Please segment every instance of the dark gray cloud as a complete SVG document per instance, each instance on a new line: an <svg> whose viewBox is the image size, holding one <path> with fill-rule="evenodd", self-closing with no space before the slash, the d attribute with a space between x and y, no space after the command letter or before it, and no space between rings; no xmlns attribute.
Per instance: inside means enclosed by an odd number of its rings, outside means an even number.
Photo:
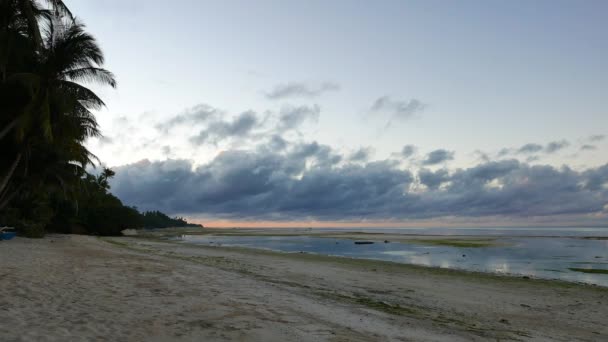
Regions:
<svg viewBox="0 0 608 342"><path fill-rule="evenodd" d="M155 162L144 161L116 168L117 175L112 181L112 191L126 203L144 209L159 209L170 213L194 215L199 214L220 218L239 219L284 220L315 219L319 220L400 219L413 219L451 217L464 218L492 217L523 218L574 215L602 217L606 224L606 205L608 201L608 165L583 171L576 171L566 167L556 168L545 165L531 165L512 160L488 162L466 169L432 171L422 168L415 178L410 171L399 168L398 163L383 161L356 164L335 162L340 159L328 146L312 143L288 146L283 154L272 150L243 151L233 150L222 153L207 164L194 168L190 161L170 160ZM414 186L419 183L426 186L421 189Z"/></svg>
<svg viewBox="0 0 608 342"><path fill-rule="evenodd" d="M421 184L425 185L428 189L436 189L443 183L449 181L449 172L445 169L441 169L434 172L430 170L422 168L418 173L418 176Z"/></svg>
<svg viewBox="0 0 608 342"><path fill-rule="evenodd" d="M517 151L517 153L524 154L536 153L539 152L543 150L543 146L539 144L533 143L529 143L520 147Z"/></svg>
<svg viewBox="0 0 608 342"><path fill-rule="evenodd" d="M401 153L402 156L407 159L415 154L417 150L416 146L412 145L405 145L402 150Z"/></svg>
<svg viewBox="0 0 608 342"><path fill-rule="evenodd" d="M559 141L554 141L549 143L545 148L545 152L549 154L551 154L563 149L569 146L571 144L566 140L561 140Z"/></svg>
<svg viewBox="0 0 608 342"><path fill-rule="evenodd" d="M585 151L596 150L597 148L597 146L588 144L585 144L580 147L580 150Z"/></svg>
<svg viewBox="0 0 608 342"><path fill-rule="evenodd" d="M373 112L380 112L389 113L390 117L387 126L393 121L396 121L408 119L425 109L426 105L416 99L412 99L408 101L393 100L388 96L382 96L374 101L370 109Z"/></svg>
<svg viewBox="0 0 608 342"><path fill-rule="evenodd" d="M304 166L304 162L312 159L316 166L330 167L338 163L342 160L342 156L336 153L329 146L318 144L316 141L311 143L302 143L294 145L288 155L288 159L302 162L301 166Z"/></svg>
<svg viewBox="0 0 608 342"><path fill-rule="evenodd" d="M239 115L231 121L218 120L211 123L197 135L190 139L192 143L196 144L211 143L215 143L228 138L237 137L242 138L248 136L250 133L260 122L255 112L248 111Z"/></svg>
<svg viewBox="0 0 608 342"><path fill-rule="evenodd" d="M349 160L355 162L367 162L373 153L373 149L369 147L365 147L367 148L361 148L355 152L350 155Z"/></svg>
<svg viewBox="0 0 608 342"><path fill-rule="evenodd" d="M315 105L311 106L299 106L295 107L291 106L286 106L281 109L279 115L279 121L277 127L278 131L285 131L298 128L302 124L307 121L311 121L315 122L319 120L320 109L319 105Z"/></svg>
<svg viewBox="0 0 608 342"><path fill-rule="evenodd" d="M340 90L340 86L338 84L330 82L326 82L316 86L312 86L305 83L297 82L290 82L292 83L281 84L277 85L274 89L266 93L266 98L274 100L297 97L310 98L317 97L327 92Z"/></svg>
<svg viewBox="0 0 608 342"><path fill-rule="evenodd" d="M528 163L534 162L540 160L540 157L537 155L531 155L533 156L529 156L525 158L526 162L530 162Z"/></svg>
<svg viewBox="0 0 608 342"><path fill-rule="evenodd" d="M437 149L427 154L425 158L422 162L423 165L434 165L449 161L454 159L454 152L445 150L446 149Z"/></svg>
<svg viewBox="0 0 608 342"><path fill-rule="evenodd" d="M267 146L263 146L263 147L268 148L272 151L281 151L283 150L287 147L288 143L283 137L277 134L276 134L271 137L269 142Z"/></svg>

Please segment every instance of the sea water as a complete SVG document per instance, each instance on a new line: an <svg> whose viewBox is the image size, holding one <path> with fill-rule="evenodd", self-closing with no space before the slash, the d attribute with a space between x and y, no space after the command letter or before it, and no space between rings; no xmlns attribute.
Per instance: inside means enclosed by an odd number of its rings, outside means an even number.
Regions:
<svg viewBox="0 0 608 342"><path fill-rule="evenodd" d="M608 274L580 272L572 269L608 270L608 238L608 228L602 228L445 228L401 229L391 228L383 229L321 229L321 231L356 232L372 232L377 233L452 236L456 235L492 237L497 245L489 247L458 247L413 243L376 241L372 244L360 245L349 239L307 236L234 236L186 235L179 238L186 243L204 244L258 248L287 252L301 252L357 258L382 260L419 265L487 272L520 275L551 279L556 279L608 286Z"/></svg>

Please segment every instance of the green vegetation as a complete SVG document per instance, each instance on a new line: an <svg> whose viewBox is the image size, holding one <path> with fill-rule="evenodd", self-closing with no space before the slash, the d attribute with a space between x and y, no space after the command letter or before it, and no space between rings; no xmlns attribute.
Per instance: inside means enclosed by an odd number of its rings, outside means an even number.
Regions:
<svg viewBox="0 0 608 342"><path fill-rule="evenodd" d="M46 8L37 0L0 0L0 145L2 149L0 156L0 224L14 226L25 236L40 237L48 230L73 233L92 233L106 235L115 235L125 228L144 227L150 218L156 228L164 221L167 225L182 224L182 219L159 220L157 211L148 216L140 214L135 208L124 206L119 199L109 193L108 180L115 174L107 168L97 177L86 170L98 159L84 146L86 139L101 136L93 111L104 106L104 102L91 90L82 84L91 83L115 87L116 81L112 73L103 68L104 56L96 41L60 0L46 0Z"/></svg>
<svg viewBox="0 0 608 342"><path fill-rule="evenodd" d="M595 269L577 268L569 268L569 270L577 272L587 273L594 274L607 274L608 276L608 270L606 269Z"/></svg>
<svg viewBox="0 0 608 342"><path fill-rule="evenodd" d="M178 227L202 227L198 224L191 224L181 217L171 218L165 214L159 211L147 211L142 214L143 226L146 228L155 228Z"/></svg>

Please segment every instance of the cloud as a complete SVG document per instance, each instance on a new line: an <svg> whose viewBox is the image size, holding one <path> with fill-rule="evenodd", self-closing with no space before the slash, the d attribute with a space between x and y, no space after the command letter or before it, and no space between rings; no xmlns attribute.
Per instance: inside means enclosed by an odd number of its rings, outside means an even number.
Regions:
<svg viewBox="0 0 608 342"><path fill-rule="evenodd" d="M200 104L188 109L183 112L167 120L157 124L155 127L164 133L168 133L171 128L181 125L194 125L204 123L223 114L223 112L215 108L205 104Z"/></svg>
<svg viewBox="0 0 608 342"><path fill-rule="evenodd" d="M562 140L558 141L551 142L545 147L545 151L547 154L551 154L569 146L571 144L567 141L565 140Z"/></svg>
<svg viewBox="0 0 608 342"><path fill-rule="evenodd" d="M517 153L524 154L536 153L539 152L543 150L543 146L539 144L533 143L529 143L520 147L517 151Z"/></svg>
<svg viewBox="0 0 608 342"><path fill-rule="evenodd" d="M267 147L271 149L269 150L276 151L281 151L285 149L287 147L288 143L282 136L276 134L271 136L270 140Z"/></svg>
<svg viewBox="0 0 608 342"><path fill-rule="evenodd" d="M402 150L401 153L402 156L407 159L415 154L417 150L417 147L413 145L405 145Z"/></svg>
<svg viewBox="0 0 608 342"><path fill-rule="evenodd" d="M259 124L259 120L254 111L248 111L242 113L231 121L218 120L213 122L206 128L200 131L198 135L191 137L190 141L195 144L201 144L210 142L214 144L222 140L234 137L243 137L248 136L251 131Z"/></svg>
<svg viewBox="0 0 608 342"><path fill-rule="evenodd" d="M581 171L544 165L531 165L514 160L488 162L464 169L431 171L427 169L420 170L415 178L410 170L400 169L398 163L379 161L356 164L335 162L341 158L330 147L316 143L290 145L282 152L261 149L254 151L231 150L222 153L208 163L195 168L191 162L186 160L144 161L116 168L117 175L112 181L112 191L127 204L138 206L141 210L158 209L174 214L200 215L228 219L289 220L402 220L406 219L503 217L508 218L558 217L565 215L595 216L606 222L606 205L608 201L608 165Z"/></svg>
<svg viewBox="0 0 608 342"><path fill-rule="evenodd" d="M365 147L367 148L361 148L355 152L350 155L349 160L355 162L364 162L368 161L371 156L373 152L373 149L369 147Z"/></svg>
<svg viewBox="0 0 608 342"><path fill-rule="evenodd" d="M508 148L503 148L497 153L497 157L503 157L508 155L512 153L512 150Z"/></svg>
<svg viewBox="0 0 608 342"><path fill-rule="evenodd" d="M604 140L606 136L604 135L591 135L588 139L589 141L594 142L598 142Z"/></svg>
<svg viewBox="0 0 608 342"><path fill-rule="evenodd" d="M329 167L338 163L342 160L342 156L336 153L329 146L318 144L316 141L311 143L302 143L294 145L291 151L288 155L289 158L295 162L305 162L310 159L314 165L321 167Z"/></svg>
<svg viewBox="0 0 608 342"><path fill-rule="evenodd" d="M580 147L580 150L585 151L589 151L598 149L597 148L597 146L588 144L585 144Z"/></svg>
<svg viewBox="0 0 608 342"><path fill-rule="evenodd" d="M415 98L408 101L393 100L388 96L382 96L374 101L370 109L371 112L380 113L388 113L390 117L387 123L387 127L394 121L402 121L411 118L417 113L422 112L427 106Z"/></svg>
<svg viewBox="0 0 608 342"><path fill-rule="evenodd" d="M491 160L490 156L486 153L480 150L477 150L473 153L480 161L485 162L490 162Z"/></svg>
<svg viewBox="0 0 608 342"><path fill-rule="evenodd" d="M278 111L267 111L261 114L250 109L230 118L225 111L204 104L200 104L155 125L165 138L172 128L180 126L191 131L184 136L189 136L189 142L195 145L209 144L216 145L227 140L234 142L245 142L258 144L269 137L279 137L289 131L297 130L304 124L308 122L317 122L320 115L320 106L316 104L299 106L285 105ZM275 138L275 142L280 142Z"/></svg>
<svg viewBox="0 0 608 342"><path fill-rule="evenodd" d="M428 189L436 189L443 183L449 181L449 172L445 169L441 169L434 172L423 168L418 172L418 176L421 184L425 185Z"/></svg>
<svg viewBox="0 0 608 342"><path fill-rule="evenodd" d="M504 148L500 150L497 154L499 158L512 155L513 156L518 155L528 155L541 153L548 154L552 154L557 152L571 145L567 140L563 139L562 140L550 142L546 146L536 143L529 143L522 146L518 148ZM528 161L535 161L540 159L539 155L527 156L526 159Z"/></svg>
<svg viewBox="0 0 608 342"><path fill-rule="evenodd" d="M285 131L295 129L307 121L311 121L315 122L319 120L320 109L319 105L315 105L311 106L299 106L295 107L291 106L286 106L281 109L279 115L279 121L277 127L278 131Z"/></svg>
<svg viewBox="0 0 608 342"><path fill-rule="evenodd" d="M424 165L434 165L449 161L454 159L454 152L445 150L443 149L437 149L427 154L426 158L422 161L423 166Z"/></svg>
<svg viewBox="0 0 608 342"><path fill-rule="evenodd" d="M100 146L110 145L114 143L114 138L111 138L113 137L103 135L103 136L98 137L98 142Z"/></svg>
<svg viewBox="0 0 608 342"><path fill-rule="evenodd" d="M274 89L266 93L266 98L274 100L297 97L304 98L310 98L317 97L325 93L338 90L341 88L338 84L330 82L325 82L317 86L313 86L300 82L293 82L289 83L276 85Z"/></svg>

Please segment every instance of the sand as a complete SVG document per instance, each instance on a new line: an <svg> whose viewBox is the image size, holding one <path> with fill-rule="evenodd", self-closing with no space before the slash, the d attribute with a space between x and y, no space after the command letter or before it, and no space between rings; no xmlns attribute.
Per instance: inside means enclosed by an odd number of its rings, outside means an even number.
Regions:
<svg viewBox="0 0 608 342"><path fill-rule="evenodd" d="M18 238L0 244L0 341L443 341L500 340L595 341L608 340L608 289L560 282L497 276L403 265L385 262L218 247L194 246L141 238L100 238L85 236L52 235L39 240Z"/></svg>

